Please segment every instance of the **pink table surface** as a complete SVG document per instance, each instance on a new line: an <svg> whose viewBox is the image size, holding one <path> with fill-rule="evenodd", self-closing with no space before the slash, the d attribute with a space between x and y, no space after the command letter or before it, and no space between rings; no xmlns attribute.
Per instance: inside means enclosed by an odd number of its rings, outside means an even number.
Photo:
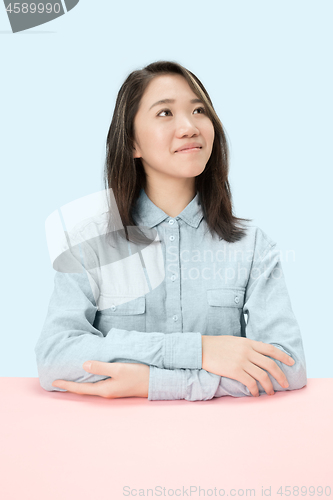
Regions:
<svg viewBox="0 0 333 500"><path fill-rule="evenodd" d="M333 378L309 379L307 386L299 390L276 393L272 396L234 398L228 396L206 401L149 401L143 398L106 399L101 397L46 391L41 388L37 378L5 378L0 378L1 409L0 462L0 500L55 500L146 498L221 498L225 497L248 498L268 496L275 499L292 498L333 498Z"/></svg>

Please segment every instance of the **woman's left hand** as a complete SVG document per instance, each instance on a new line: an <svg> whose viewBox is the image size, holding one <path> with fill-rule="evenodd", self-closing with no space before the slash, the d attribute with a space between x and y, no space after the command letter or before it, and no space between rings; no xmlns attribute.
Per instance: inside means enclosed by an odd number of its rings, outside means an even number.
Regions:
<svg viewBox="0 0 333 500"><path fill-rule="evenodd" d="M53 382L52 386L78 394L85 395L97 395L106 398L139 397L148 397L149 382L150 366L138 363L110 363L98 361L90 361L92 367L88 368L86 362L83 364L83 368L90 373L99 375L113 377L101 381L90 383L80 383L58 379Z"/></svg>

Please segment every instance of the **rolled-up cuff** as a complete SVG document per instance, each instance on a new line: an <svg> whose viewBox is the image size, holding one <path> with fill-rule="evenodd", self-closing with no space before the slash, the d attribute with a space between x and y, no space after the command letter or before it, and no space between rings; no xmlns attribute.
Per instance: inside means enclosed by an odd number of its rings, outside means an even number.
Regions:
<svg viewBox="0 0 333 500"><path fill-rule="evenodd" d="M185 370L176 370L161 369L154 366L150 366L149 386L148 395L148 400L170 400L185 399L186 393L186 377Z"/></svg>
<svg viewBox="0 0 333 500"><path fill-rule="evenodd" d="M166 369L175 369L179 368L188 369L202 369L202 337L200 332L183 332L185 333L167 334L165 336L165 349L164 364Z"/></svg>

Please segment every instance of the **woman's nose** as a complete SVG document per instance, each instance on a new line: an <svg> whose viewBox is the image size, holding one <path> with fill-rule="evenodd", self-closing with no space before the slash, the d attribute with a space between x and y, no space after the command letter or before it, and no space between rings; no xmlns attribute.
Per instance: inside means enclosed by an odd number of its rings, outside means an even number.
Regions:
<svg viewBox="0 0 333 500"><path fill-rule="evenodd" d="M181 136L186 134L190 134L199 133L199 130L197 126L194 122L193 118L185 116L181 117L177 120L176 130L176 133Z"/></svg>

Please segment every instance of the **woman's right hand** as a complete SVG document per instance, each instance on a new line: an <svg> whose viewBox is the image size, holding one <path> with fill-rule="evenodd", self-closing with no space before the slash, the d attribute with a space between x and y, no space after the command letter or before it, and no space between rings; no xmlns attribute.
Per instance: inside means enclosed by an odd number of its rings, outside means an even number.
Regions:
<svg viewBox="0 0 333 500"><path fill-rule="evenodd" d="M257 382L258 380L268 395L274 394L273 385L266 371L270 373L277 381L281 386L285 388L289 386L286 376L276 363L267 356L272 357L290 366L294 365L294 360L281 350L270 344L242 337L226 335L212 336L202 335L202 369L215 374L236 380L247 386L250 392L254 396L259 396L259 392Z"/></svg>

